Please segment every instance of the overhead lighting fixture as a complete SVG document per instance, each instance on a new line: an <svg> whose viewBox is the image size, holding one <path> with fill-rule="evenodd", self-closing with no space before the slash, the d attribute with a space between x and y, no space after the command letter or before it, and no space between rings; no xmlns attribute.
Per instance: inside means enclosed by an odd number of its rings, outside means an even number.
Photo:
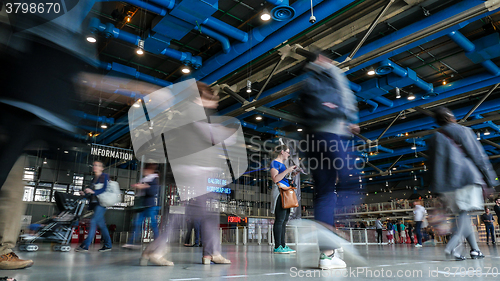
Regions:
<svg viewBox="0 0 500 281"><path fill-rule="evenodd" d="M107 125L106 124L102 124L101 127L101 128L106 129L107 127Z"/></svg>
<svg viewBox="0 0 500 281"><path fill-rule="evenodd" d="M136 52L138 55L143 55L144 53L143 49L139 48L138 48Z"/></svg>
<svg viewBox="0 0 500 281"><path fill-rule="evenodd" d="M128 22L131 22L131 17L129 14L126 18L127 23Z"/></svg>
<svg viewBox="0 0 500 281"><path fill-rule="evenodd" d="M304 130L302 128L298 128L297 130L298 132L302 132Z"/></svg>
<svg viewBox="0 0 500 281"><path fill-rule="evenodd" d="M373 178L369 178L369 180L373 180Z"/></svg>
<svg viewBox="0 0 500 281"><path fill-rule="evenodd" d="M397 168L395 167L393 167L393 170L397 170Z"/></svg>
<svg viewBox="0 0 500 281"><path fill-rule="evenodd" d="M252 86L251 88L252 84L250 80L247 80L247 87L246 91L247 93L251 93L252 91Z"/></svg>
<svg viewBox="0 0 500 281"><path fill-rule="evenodd" d="M481 136L479 131L478 133L477 131L477 140L480 140L480 136Z"/></svg>
<svg viewBox="0 0 500 281"><path fill-rule="evenodd" d="M91 35L87 37L86 40L91 43L95 43L97 41L94 35Z"/></svg>
<svg viewBox="0 0 500 281"><path fill-rule="evenodd" d="M388 186L388 182L386 180L386 188Z"/></svg>
<svg viewBox="0 0 500 281"><path fill-rule="evenodd" d="M448 84L447 83L446 80L443 80L442 83L444 85Z"/></svg>
<svg viewBox="0 0 500 281"><path fill-rule="evenodd" d="M490 135L490 133L486 128L486 132L485 130L484 135Z"/></svg>
<svg viewBox="0 0 500 281"><path fill-rule="evenodd" d="M367 73L368 75L372 76L376 74L375 70L372 68L370 68Z"/></svg>
<svg viewBox="0 0 500 281"><path fill-rule="evenodd" d="M64 151L65 155L66 154L70 153L68 151Z"/></svg>
<svg viewBox="0 0 500 281"><path fill-rule="evenodd" d="M45 158L43 162L43 164L47 164L47 159Z"/></svg>
<svg viewBox="0 0 500 281"><path fill-rule="evenodd" d="M252 180L256 181L258 179L255 178Z"/></svg>
<svg viewBox="0 0 500 281"><path fill-rule="evenodd" d="M358 156L355 160L357 161L361 160Z"/></svg>
<svg viewBox="0 0 500 281"><path fill-rule="evenodd" d="M257 116L256 119L257 120L261 120L264 119L260 116Z"/></svg>
<svg viewBox="0 0 500 281"><path fill-rule="evenodd" d="M191 71L189 67L185 66L183 66L181 70L183 74L184 73L185 74L189 74Z"/></svg>
<svg viewBox="0 0 500 281"><path fill-rule="evenodd" d="M416 150L417 148L414 144L411 148L412 150Z"/></svg>
<svg viewBox="0 0 500 281"><path fill-rule="evenodd" d="M400 90L397 86L395 89L396 94L396 98L398 99L402 97L401 96Z"/></svg>
<svg viewBox="0 0 500 281"><path fill-rule="evenodd" d="M409 100L414 100L416 98L414 94L412 93L410 93L407 98Z"/></svg>
<svg viewBox="0 0 500 281"><path fill-rule="evenodd" d="M140 100L136 100L138 101L134 103L133 106L134 107L138 108L141 107L141 99L138 99Z"/></svg>
<svg viewBox="0 0 500 281"><path fill-rule="evenodd" d="M268 10L266 9L264 9L260 17L261 19L261 20L265 21L269 21L271 18L271 16Z"/></svg>
<svg viewBox="0 0 500 281"><path fill-rule="evenodd" d="M90 132L89 135L91 138L93 136L92 132Z"/></svg>

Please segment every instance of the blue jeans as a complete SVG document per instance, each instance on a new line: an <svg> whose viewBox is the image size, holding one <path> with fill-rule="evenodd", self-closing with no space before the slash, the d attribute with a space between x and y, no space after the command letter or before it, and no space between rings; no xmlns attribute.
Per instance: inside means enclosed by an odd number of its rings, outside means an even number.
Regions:
<svg viewBox="0 0 500 281"><path fill-rule="evenodd" d="M420 245L422 245L422 235L421 231L422 221L416 221L415 228L415 232L417 236L417 243Z"/></svg>
<svg viewBox="0 0 500 281"><path fill-rule="evenodd" d="M129 243L132 244L136 242L138 237L139 238L140 238L142 233L142 225L143 221L147 218L151 218L151 227L153 231L155 240L157 238L159 234L158 227L158 222L156 218L157 215L159 210L159 207L155 206L153 207L149 207L147 208L143 211L137 214L136 218L134 222L134 233L129 240Z"/></svg>
<svg viewBox="0 0 500 281"><path fill-rule="evenodd" d="M97 227L99 227L104 244L104 248L112 248L112 244L111 240L105 221L104 215L106 211L106 208L99 205L94 207L94 213L92 218L90 222L90 228L87 239L86 238L81 247L85 249L88 249L90 245L94 238Z"/></svg>
<svg viewBox="0 0 500 281"><path fill-rule="evenodd" d="M486 240L487 244L489 241L489 237L491 233L491 239L492 243L495 243L495 237L494 228L493 224L487 224L485 225L486 231Z"/></svg>

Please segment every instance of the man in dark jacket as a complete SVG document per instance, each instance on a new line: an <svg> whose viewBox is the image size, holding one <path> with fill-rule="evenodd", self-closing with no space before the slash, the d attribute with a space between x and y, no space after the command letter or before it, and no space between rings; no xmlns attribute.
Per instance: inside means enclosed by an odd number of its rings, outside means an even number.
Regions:
<svg viewBox="0 0 500 281"><path fill-rule="evenodd" d="M495 203L497 204L494 206L494 210L497 216L497 221L500 221L500 198L496 198Z"/></svg>
<svg viewBox="0 0 500 281"><path fill-rule="evenodd" d="M452 112L448 108L440 107L435 112L436 123L441 126L440 130L432 137L428 143L430 174L430 189L443 194L452 210L458 214L457 223L457 229L447 246L444 252L458 260L465 260L465 257L455 250L464 236L472 248L470 252L471 258L483 258L484 256L479 250L471 224L468 212L483 207L481 186L494 187L498 185L497 177L482 146L471 129L458 124Z"/></svg>
<svg viewBox="0 0 500 281"><path fill-rule="evenodd" d="M495 237L493 221L494 221L493 214L492 215L488 207L485 207L485 212L486 213L482 214L481 219L485 225L486 235L486 244L488 245L489 241L489 237L491 233L491 240L493 245L495 245Z"/></svg>

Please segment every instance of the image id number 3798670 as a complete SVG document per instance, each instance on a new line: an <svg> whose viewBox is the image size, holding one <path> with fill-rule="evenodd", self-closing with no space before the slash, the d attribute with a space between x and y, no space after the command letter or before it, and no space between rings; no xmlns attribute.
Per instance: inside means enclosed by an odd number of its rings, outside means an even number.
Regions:
<svg viewBox="0 0 500 281"><path fill-rule="evenodd" d="M442 269L430 270L430 277L437 277L433 275L441 274L445 277L470 277L491 276L496 277L500 275L499 271L497 267L445 267Z"/></svg>
<svg viewBox="0 0 500 281"><path fill-rule="evenodd" d="M62 12L60 3L5 3L6 13L9 14L46 14L53 13L58 14Z"/></svg>

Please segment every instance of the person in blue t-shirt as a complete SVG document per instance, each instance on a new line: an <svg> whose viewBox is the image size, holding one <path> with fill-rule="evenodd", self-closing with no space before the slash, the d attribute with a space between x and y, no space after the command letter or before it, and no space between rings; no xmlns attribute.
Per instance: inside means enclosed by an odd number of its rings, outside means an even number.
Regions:
<svg viewBox="0 0 500 281"><path fill-rule="evenodd" d="M277 153L277 157L272 161L270 172L274 184L272 192L272 205L271 210L273 210L275 215L275 219L273 232L275 239L275 244L274 253L280 254L285 253L292 253L296 251L289 248L285 243L286 225L288 221L290 213L290 209L284 209L281 202L282 201L280 193L280 189L285 190L291 189L289 182L286 176L295 170L296 166L286 167L284 163L290 155L290 149L285 145L280 145L275 148L275 152Z"/></svg>
<svg viewBox="0 0 500 281"><path fill-rule="evenodd" d="M80 252L88 252L90 245L94 238L98 226L100 229L104 244L102 248L98 252L105 252L110 251L112 247L112 243L107 226L105 220L104 216L106 211L106 207L100 205L98 200L97 195L104 193L108 187L109 175L105 173L103 173L104 169L104 164L102 161L96 160L93 164L94 179L92 181L91 188L87 188L83 191L87 194L91 194L96 196L91 196L89 208L93 210L94 212L90 222L90 228L87 239L77 248L76 247L75 251ZM103 184L102 188L96 190L95 187L96 184Z"/></svg>

